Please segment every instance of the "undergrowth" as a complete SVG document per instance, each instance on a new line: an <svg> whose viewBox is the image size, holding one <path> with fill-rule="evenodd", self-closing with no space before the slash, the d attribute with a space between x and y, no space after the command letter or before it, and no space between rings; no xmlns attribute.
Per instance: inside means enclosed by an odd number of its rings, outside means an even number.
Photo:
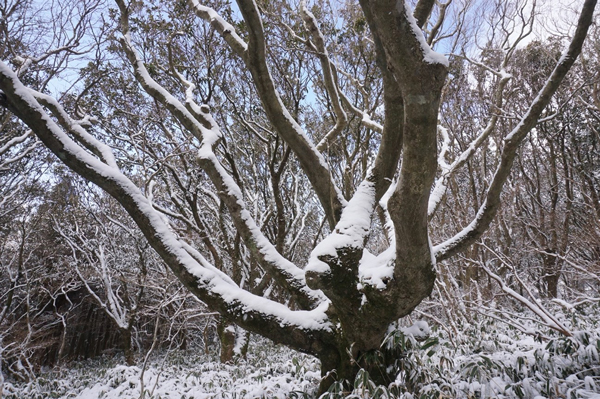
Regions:
<svg viewBox="0 0 600 399"><path fill-rule="evenodd" d="M446 331L434 328L432 334L424 341L398 330L390 332L382 346L382 351L395 354L390 365L379 364L375 366L386 367L389 374L396 376L395 380L386 385L376 385L366 370L361 369L353 383L339 381L320 399L347 398L390 398L413 399L464 398L506 398L514 399L535 398L600 399L600 331L595 328L597 317L593 316L587 322L583 319L570 321L574 327L595 327L588 330L579 330L570 337L556 336L544 342L534 333L524 334L503 324L488 320L463 327L460 336L450 337ZM376 361L387 357L382 354L371 357Z"/></svg>
<svg viewBox="0 0 600 399"><path fill-rule="evenodd" d="M383 353L372 355L372 362L387 358L392 361L376 365L385 369L392 378L386 385L377 385L366 370L360 370L354 382L338 381L320 398L397 398L401 399L478 398L505 398L516 399L535 398L600 399L600 333L595 324L599 312L595 311L583 318L570 313L563 316L577 332L570 337L553 336L543 341L532 330L527 334L500 323L481 317L470 324L462 326L459 334L451 335L445 330L434 327L428 337L417 338L398 329L389 333L382 347ZM44 371L34 380L27 383L5 382L3 399L73 398L86 399L139 398L143 399L258 398L314 398L320 377L319 363L316 359L270 343L263 339L253 337L247 360L240 359L231 364L219 364L217 355L191 350L157 354L144 373L144 394L140 392L140 366L122 366L117 358L103 358L74 363L65 368Z"/></svg>

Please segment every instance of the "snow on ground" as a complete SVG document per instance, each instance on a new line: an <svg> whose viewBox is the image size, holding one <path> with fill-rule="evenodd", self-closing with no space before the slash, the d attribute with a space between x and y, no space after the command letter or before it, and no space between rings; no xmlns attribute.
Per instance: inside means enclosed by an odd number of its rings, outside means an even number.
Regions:
<svg viewBox="0 0 600 399"><path fill-rule="evenodd" d="M269 344L263 339L253 340L247 360L238 360L232 364L221 364L216 354L208 355L191 351L180 351L172 352L163 363L164 353L156 356L144 372L144 384L145 398L159 399L250 398L288 398L295 392L302 398L302 392L312 397L320 379L320 364L316 359L290 350L286 348ZM7 399L43 398L74 399L140 399L140 382L141 370L140 366L126 366L115 363L115 359L100 359L79 362L68 369L56 370L45 372L34 382L21 385L6 383L4 393Z"/></svg>
<svg viewBox="0 0 600 399"><path fill-rule="evenodd" d="M389 369L397 379L385 387L377 387L363 375L354 382L353 398L455 398L538 399L545 398L600 399L600 329L597 325L599 308L592 313L571 318L570 326L576 333L571 337L551 336L550 340L542 341L540 337L521 332L505 324L478 317L461 326L459 335L450 335L449 331L420 321L392 332L386 345L402 353ZM144 372L143 399L264 398L314 398L320 375L319 363L316 359L270 343L264 339L252 337L247 360L238 360L231 364L220 364L216 353L204 354L203 349L171 352L165 360L165 353L156 354ZM5 382L3 399L43 399L47 398L70 399L141 399L141 363L130 367L122 365L122 358L104 358L73 363L67 368L46 370L30 383ZM384 396L374 396L376 389ZM328 398L342 398L339 394Z"/></svg>

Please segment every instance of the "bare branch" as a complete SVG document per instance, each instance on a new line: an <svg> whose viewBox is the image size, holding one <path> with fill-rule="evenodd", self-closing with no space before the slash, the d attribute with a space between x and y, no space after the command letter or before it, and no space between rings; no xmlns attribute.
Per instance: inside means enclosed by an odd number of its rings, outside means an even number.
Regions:
<svg viewBox="0 0 600 399"><path fill-rule="evenodd" d="M316 19L306 6L305 0L302 0L300 4L300 12L306 28L311 36L320 61L324 79L324 84L332 105L336 118L335 126L328 132L317 146L316 149L322 152L330 145L347 125L348 119L346 114L342 107L337 81L336 70L332 67L332 63L326 48L324 38L317 24Z"/></svg>

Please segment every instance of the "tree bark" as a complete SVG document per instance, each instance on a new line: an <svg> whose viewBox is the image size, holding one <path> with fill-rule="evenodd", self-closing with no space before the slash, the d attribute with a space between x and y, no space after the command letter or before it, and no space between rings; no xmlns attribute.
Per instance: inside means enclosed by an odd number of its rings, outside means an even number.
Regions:
<svg viewBox="0 0 600 399"><path fill-rule="evenodd" d="M227 320L221 317L218 322L217 327L217 332L219 337L220 343L220 359L221 363L228 363L232 361L235 355L234 351L236 342L236 334L235 325Z"/></svg>
<svg viewBox="0 0 600 399"><path fill-rule="evenodd" d="M134 355L131 342L132 338L131 329L123 328L119 328L120 339L121 343L121 347L123 351L125 359L127 365L130 366L134 365Z"/></svg>

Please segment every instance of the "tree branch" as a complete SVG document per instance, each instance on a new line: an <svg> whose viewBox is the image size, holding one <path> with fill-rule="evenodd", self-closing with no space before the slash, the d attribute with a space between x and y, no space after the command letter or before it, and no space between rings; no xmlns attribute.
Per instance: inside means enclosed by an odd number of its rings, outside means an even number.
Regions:
<svg viewBox="0 0 600 399"><path fill-rule="evenodd" d="M266 49L261 17L254 1L248 0L240 0L238 3L242 14L247 24L249 41L247 55L245 62L252 75L256 87L269 120L279 135L285 140L297 157L303 170L306 174L319 199L327 217L329 223L332 229L341 216L341 211L346 202L341 193L334 183L326 161L306 135L304 131L294 119L283 103L275 87L266 59Z"/></svg>
<svg viewBox="0 0 600 399"><path fill-rule="evenodd" d="M233 218L234 222L246 245L264 267L272 273L273 277L296 297L298 303L305 309L312 306L319 294L310 290L306 285L303 270L290 262L277 252L274 247L263 234L246 209L240 188L222 166L212 149L221 136L220 129L210 114L207 105L198 106L193 99L192 92L194 86L178 73L179 79L187 86L186 95L187 108L177 99L151 78L133 46L129 35L128 12L123 0L116 0L121 10L121 26L124 36L122 43L124 48L133 67L136 78L145 91L165 106L180 123L191 131L201 142L201 148L198 153L200 165L206 172L217 189L221 198L227 206Z"/></svg>
<svg viewBox="0 0 600 399"><path fill-rule="evenodd" d="M317 145L317 150L322 152L330 145L347 125L348 121L348 117L342 107L337 82L336 70L332 67L332 63L326 48L324 38L317 24L316 19L306 6L305 0L302 0L300 4L300 13L306 28L310 34L320 62L324 80L324 85L331 102L336 118L335 126L331 129Z"/></svg>
<svg viewBox="0 0 600 399"><path fill-rule="evenodd" d="M419 28L423 28L432 11L435 4L437 0L419 0L415 7L414 13L413 14Z"/></svg>

